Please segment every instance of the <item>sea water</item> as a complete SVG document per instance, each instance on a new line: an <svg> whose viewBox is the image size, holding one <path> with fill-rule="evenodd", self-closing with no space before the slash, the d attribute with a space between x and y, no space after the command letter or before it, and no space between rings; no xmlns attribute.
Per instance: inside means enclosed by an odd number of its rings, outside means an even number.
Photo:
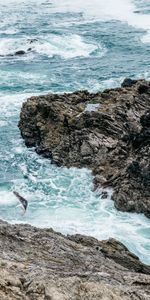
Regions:
<svg viewBox="0 0 150 300"><path fill-rule="evenodd" d="M150 220L141 214L120 212L115 209L111 196L113 191L109 188L107 200L101 198L102 188L95 192L93 190L92 175L90 170L73 168L58 168L47 160L37 155L33 149L26 149L17 126L19 119L19 115L22 104L28 97L49 92L69 92L81 89L87 89L91 92L119 86L125 77L150 79L150 4L145 0L75 0L24 0L0 0L0 133L0 218L11 223L27 223L40 227L50 227L65 234L72 234L79 233L93 236L99 239L115 238L121 241L144 262L150 264ZM26 214L22 216L18 201L13 194L13 190L18 191L29 200L29 206ZM21 49L27 53L21 56L13 55Z"/></svg>

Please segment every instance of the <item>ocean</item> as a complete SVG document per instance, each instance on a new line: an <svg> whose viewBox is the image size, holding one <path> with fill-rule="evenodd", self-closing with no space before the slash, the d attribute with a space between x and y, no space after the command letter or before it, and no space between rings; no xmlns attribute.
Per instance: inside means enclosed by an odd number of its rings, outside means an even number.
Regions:
<svg viewBox="0 0 150 300"><path fill-rule="evenodd" d="M11 223L28 223L38 227L50 227L65 234L73 234L78 233L93 236L99 239L116 238L122 242L145 263L150 264L150 220L141 214L120 212L115 209L113 201L111 200L112 190L108 190L108 198L104 200L100 196L100 191L93 192L92 174L88 169L64 168L59 168L36 154L33 149L26 149L17 126L22 103L31 96L50 92L59 93L86 89L93 92L119 86L125 77L150 79L150 2L146 0L75 0L6 0L0 1L0 144L0 218ZM18 201L13 194L13 190L18 191L29 200L28 212L23 216L18 205ZM24 51L25 55L14 55L18 51Z"/></svg>

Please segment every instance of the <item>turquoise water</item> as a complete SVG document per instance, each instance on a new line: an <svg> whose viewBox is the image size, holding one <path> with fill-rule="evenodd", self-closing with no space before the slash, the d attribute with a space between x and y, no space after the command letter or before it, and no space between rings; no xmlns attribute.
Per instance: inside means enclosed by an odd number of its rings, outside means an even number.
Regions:
<svg viewBox="0 0 150 300"><path fill-rule="evenodd" d="M120 240L125 244L146 263L150 264L150 221L142 215L123 213L115 210L111 197L112 191L108 191L108 199L101 199L101 190L93 192L92 178L91 171L84 169L80 170L76 169L57 168L48 161L38 156L33 149L27 149L22 141L17 125L22 102L32 95L49 92L60 92L73 91L79 89L87 89L91 91L102 90L106 88L118 86L125 77L143 78L150 79L150 6L147 1L107 0L80 1L63 0L39 1L6 0L5 4L0 0L1 7L0 14L0 104L0 218L13 223L28 223L41 227L51 227L66 234L81 233L103 239L114 237ZM13 194L12 190L17 190L29 200L29 207L26 215L22 216L18 201ZM23 50L27 53L21 57L12 55L19 50Z"/></svg>

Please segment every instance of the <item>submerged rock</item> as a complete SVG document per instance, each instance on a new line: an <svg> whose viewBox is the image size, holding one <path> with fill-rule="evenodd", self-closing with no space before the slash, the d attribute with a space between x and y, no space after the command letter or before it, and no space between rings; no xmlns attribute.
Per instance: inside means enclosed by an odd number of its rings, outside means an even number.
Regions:
<svg viewBox="0 0 150 300"><path fill-rule="evenodd" d="M5 222L0 221L0 299L19 300L46 300L50 299L57 300L88 300L86 299L103 300L109 299L118 300L135 300L139 299L146 300L150 299L150 267L142 264L136 256L129 252L125 246L113 239L99 242L97 239L80 235L70 236L66 237L61 234L55 232L51 229L39 229L26 225L10 225Z"/></svg>
<svg viewBox="0 0 150 300"><path fill-rule="evenodd" d="M22 56L20 55L25 55L27 53L23 50L19 50L17 51L16 51L14 55L16 55L16 56L18 55Z"/></svg>
<svg viewBox="0 0 150 300"><path fill-rule="evenodd" d="M35 146L37 152L50 159L59 166L67 166L86 167L91 168L95 177L94 181L97 188L100 185L113 187L114 192L113 197L116 208L125 211L135 211L139 213L143 213L150 218L150 83L144 80L136 80L126 79L122 85L122 88L116 88L97 93L90 93L86 91L81 91L70 94L52 94L36 97L31 97L22 107L20 118L19 128L27 146Z"/></svg>
<svg viewBox="0 0 150 300"><path fill-rule="evenodd" d="M36 38L32 38L34 39L30 39L27 41L31 44L37 42L39 40Z"/></svg>

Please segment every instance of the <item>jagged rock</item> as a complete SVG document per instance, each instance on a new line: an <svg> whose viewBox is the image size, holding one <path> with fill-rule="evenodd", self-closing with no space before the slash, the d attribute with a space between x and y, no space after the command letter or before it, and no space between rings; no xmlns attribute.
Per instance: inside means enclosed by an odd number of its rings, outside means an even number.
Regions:
<svg viewBox="0 0 150 300"><path fill-rule="evenodd" d="M129 252L125 246L113 239L106 241L98 241L97 239L80 235L70 236L66 237L61 234L55 232L51 229L40 229L32 227L29 225L10 225L5 222L0 221L0 300L46 300L50 299L57 300L93 300L111 300L138 300L136 299L146 300L150 300L150 267L142 264L136 256Z"/></svg>
<svg viewBox="0 0 150 300"><path fill-rule="evenodd" d="M31 97L22 107L20 118L19 128L27 146L35 146L38 153L44 155L50 159L59 166L63 165L69 167L71 166L91 168L95 177L96 188L100 185L113 187L114 192L113 197L116 208L125 211L132 211L141 212L150 218L150 113L149 109L150 105L150 83L144 80L132 80L126 79L121 88L107 90L95 94L84 91L60 95L52 94L36 97Z"/></svg>

